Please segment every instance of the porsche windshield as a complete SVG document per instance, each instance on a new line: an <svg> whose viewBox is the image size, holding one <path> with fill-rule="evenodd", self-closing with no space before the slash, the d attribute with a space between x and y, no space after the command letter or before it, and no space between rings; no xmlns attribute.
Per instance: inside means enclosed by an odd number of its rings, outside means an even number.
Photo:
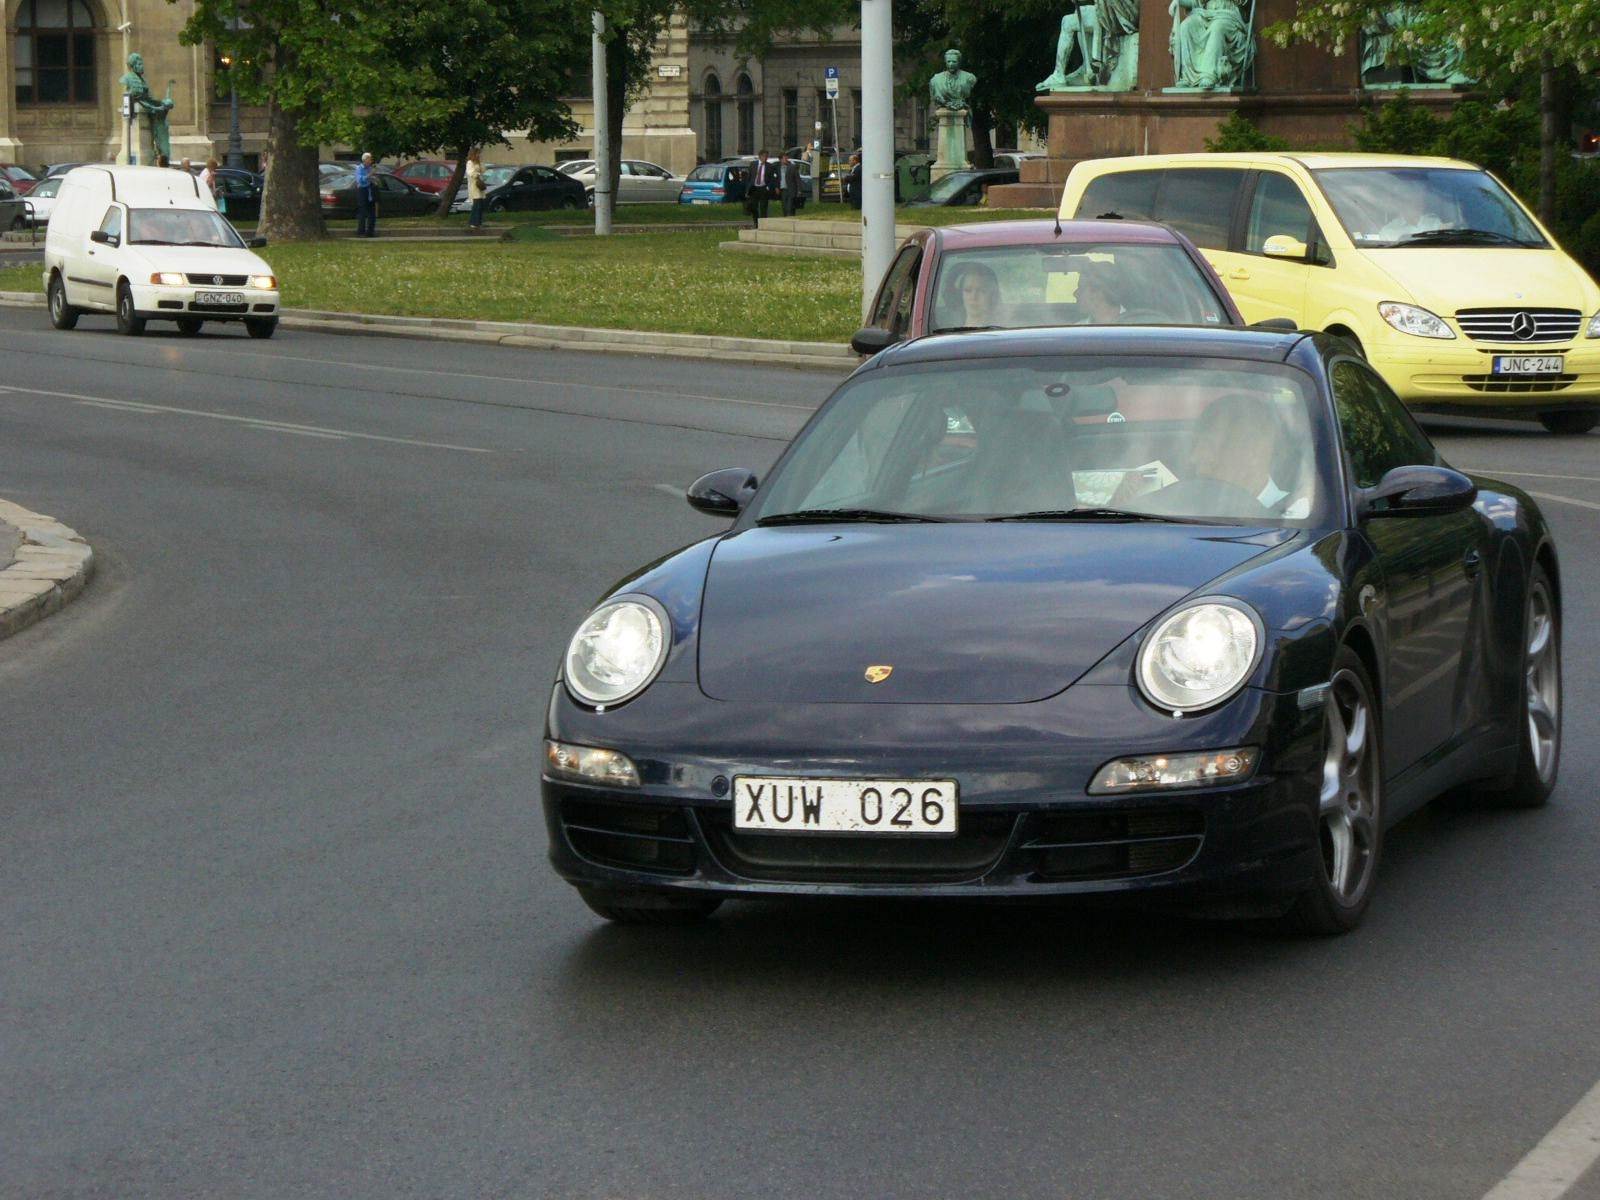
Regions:
<svg viewBox="0 0 1600 1200"><path fill-rule="evenodd" d="M843 388L800 435L747 515L758 524L943 520L1131 521L1161 519L1268 525L1307 525L1322 519L1330 489L1322 412L1310 376L1284 365L1211 358L1072 358L941 362L867 374Z"/></svg>
<svg viewBox="0 0 1600 1200"><path fill-rule="evenodd" d="M215 211L204 209L165 208L155 209L134 208L129 211L129 239L130 244L204 246L238 248L244 244L228 222Z"/></svg>
<svg viewBox="0 0 1600 1200"><path fill-rule="evenodd" d="M1499 246L1545 248L1549 244L1515 199L1491 176L1480 170L1436 167L1406 168L1342 168L1317 170L1316 178L1355 245L1366 248L1431 246Z"/></svg>

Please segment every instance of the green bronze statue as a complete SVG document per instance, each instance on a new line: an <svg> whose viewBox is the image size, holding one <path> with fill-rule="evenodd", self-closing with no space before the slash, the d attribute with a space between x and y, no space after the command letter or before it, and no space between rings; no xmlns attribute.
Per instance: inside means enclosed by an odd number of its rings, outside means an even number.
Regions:
<svg viewBox="0 0 1600 1200"><path fill-rule="evenodd" d="M153 96L145 76L142 55L136 52L129 55L127 61L128 71L119 80L128 95L132 114L144 113L148 120L154 154L170 159L171 149L167 115L175 105L171 96L172 84L169 80L166 98L158 99Z"/></svg>
<svg viewBox="0 0 1600 1200"><path fill-rule="evenodd" d="M930 96L934 107L955 111L964 111L968 109L968 101L975 82L975 75L960 68L961 53L952 47L944 53L945 70L935 74L930 81Z"/></svg>

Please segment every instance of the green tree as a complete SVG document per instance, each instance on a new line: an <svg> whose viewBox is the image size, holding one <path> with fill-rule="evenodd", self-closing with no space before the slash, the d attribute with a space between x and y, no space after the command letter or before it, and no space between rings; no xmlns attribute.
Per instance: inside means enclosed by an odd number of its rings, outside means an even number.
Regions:
<svg viewBox="0 0 1600 1200"><path fill-rule="evenodd" d="M1219 123L1217 139L1206 138L1204 143L1207 151L1216 153L1278 151L1290 149L1289 141L1281 137L1266 134L1240 112L1236 111L1224 122Z"/></svg>

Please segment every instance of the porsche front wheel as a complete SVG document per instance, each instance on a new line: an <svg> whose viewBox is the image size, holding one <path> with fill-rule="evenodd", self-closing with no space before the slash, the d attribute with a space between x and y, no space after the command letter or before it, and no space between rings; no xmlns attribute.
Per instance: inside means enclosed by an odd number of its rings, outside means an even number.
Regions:
<svg viewBox="0 0 1600 1200"><path fill-rule="evenodd" d="M1519 747L1517 768L1507 784L1494 793L1496 799L1509 807L1530 808L1544 805L1556 785L1561 745L1561 685L1559 613L1545 569L1536 567L1530 580L1524 621L1519 704Z"/></svg>
<svg viewBox="0 0 1600 1200"><path fill-rule="evenodd" d="M1297 898L1289 914L1293 922L1305 932L1328 935L1347 932L1358 925L1370 902L1383 844L1384 787L1377 707L1366 667L1350 647L1342 647L1337 656L1324 705L1322 773L1317 816L1317 868L1310 886Z"/></svg>

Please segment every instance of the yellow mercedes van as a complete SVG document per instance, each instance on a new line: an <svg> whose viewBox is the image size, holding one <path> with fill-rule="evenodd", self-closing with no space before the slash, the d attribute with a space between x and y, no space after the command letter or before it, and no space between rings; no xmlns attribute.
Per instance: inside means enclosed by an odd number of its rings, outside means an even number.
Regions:
<svg viewBox="0 0 1600 1200"><path fill-rule="evenodd" d="M1584 433L1600 423L1600 288L1500 181L1471 163L1439 158L1347 153L1243 153L1158 155L1087 160L1074 166L1066 182L1059 215L1065 218L1115 215L1164 221L1186 234L1215 266L1248 321L1287 316L1303 328L1337 332L1350 337L1408 406L1439 411L1534 414L1553 433Z"/></svg>

